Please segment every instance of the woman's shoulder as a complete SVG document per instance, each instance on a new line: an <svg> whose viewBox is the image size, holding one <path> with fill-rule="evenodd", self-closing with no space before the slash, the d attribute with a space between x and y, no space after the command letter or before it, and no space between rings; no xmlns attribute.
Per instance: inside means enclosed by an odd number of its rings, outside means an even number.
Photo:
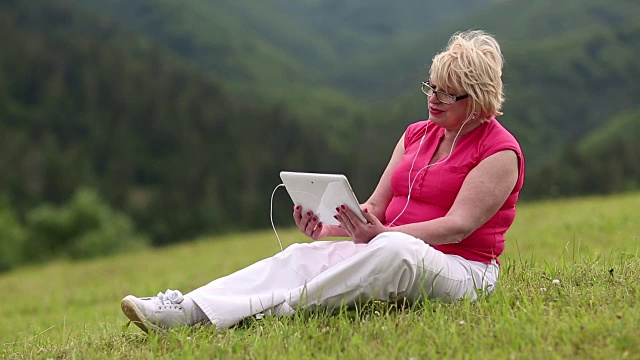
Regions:
<svg viewBox="0 0 640 360"><path fill-rule="evenodd" d="M424 129L432 122L428 120L421 120L416 122L415 122L408 125L406 129L405 133L409 135L420 131L424 131Z"/></svg>
<svg viewBox="0 0 640 360"><path fill-rule="evenodd" d="M515 136L504 126L496 119L494 118L490 120L485 129L484 134L485 143L488 144L499 145L512 147L520 152L520 146Z"/></svg>
<svg viewBox="0 0 640 360"><path fill-rule="evenodd" d="M420 139L424 135L436 129L436 125L432 122L428 120L421 120L408 125L405 131L405 143L412 143Z"/></svg>

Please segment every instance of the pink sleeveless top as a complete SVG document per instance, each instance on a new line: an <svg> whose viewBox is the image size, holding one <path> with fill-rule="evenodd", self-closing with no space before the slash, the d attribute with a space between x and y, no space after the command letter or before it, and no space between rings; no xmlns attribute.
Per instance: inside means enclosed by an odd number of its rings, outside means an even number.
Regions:
<svg viewBox="0 0 640 360"><path fill-rule="evenodd" d="M505 239L504 235L513 222L516 214L515 206L524 180L524 157L517 141L495 118L482 124L468 133L458 137L453 152L447 160L425 170L417 172L428 164L444 134L444 129L427 120L412 124L406 129L404 141L405 153L401 161L394 170L391 180L393 197L385 212L385 219L387 224L395 219L405 206L409 192L409 170L419 148L419 153L411 172L411 181L413 185L409 204L404 212L392 225L400 225L426 221L444 216L451 207L468 173L484 159L491 155L504 150L512 150L517 154L519 161L519 175L514 189L497 213L478 229L460 242L433 247L446 254L458 255L468 260L489 263L503 252ZM425 138L420 146L424 134Z"/></svg>

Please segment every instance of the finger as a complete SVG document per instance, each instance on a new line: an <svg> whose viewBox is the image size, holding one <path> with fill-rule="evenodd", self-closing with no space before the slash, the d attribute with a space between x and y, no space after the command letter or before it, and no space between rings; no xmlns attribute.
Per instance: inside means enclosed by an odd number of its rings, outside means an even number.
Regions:
<svg viewBox="0 0 640 360"><path fill-rule="evenodd" d="M293 208L293 216L296 226L299 226L302 217L301 210L301 206L299 205L294 205Z"/></svg>
<svg viewBox="0 0 640 360"><path fill-rule="evenodd" d="M310 218L311 220L312 213L311 211L307 211L302 213L302 216L298 227L302 232L306 233L306 229L308 225Z"/></svg>
<svg viewBox="0 0 640 360"><path fill-rule="evenodd" d="M341 223L349 233L353 233L354 229L354 226L348 215L347 215L345 211L346 207L343 210L344 205L341 206L335 209L338 213L337 217L338 217Z"/></svg>
<svg viewBox="0 0 640 360"><path fill-rule="evenodd" d="M312 238L314 239L318 239L320 236L323 226L324 225L320 222L318 222L316 226L311 235Z"/></svg>
<svg viewBox="0 0 640 360"><path fill-rule="evenodd" d="M313 215L313 216L307 223L305 230L305 234L308 234L306 235L311 236L317 224L318 220L317 216Z"/></svg>
<svg viewBox="0 0 640 360"><path fill-rule="evenodd" d="M376 216L369 212L367 208L366 207L363 211L363 214L368 223L376 225L381 222L380 221Z"/></svg>
<svg viewBox="0 0 640 360"><path fill-rule="evenodd" d="M361 224L364 225L363 223L351 209L345 205L341 205L340 209L346 216L349 221L353 226L354 228Z"/></svg>

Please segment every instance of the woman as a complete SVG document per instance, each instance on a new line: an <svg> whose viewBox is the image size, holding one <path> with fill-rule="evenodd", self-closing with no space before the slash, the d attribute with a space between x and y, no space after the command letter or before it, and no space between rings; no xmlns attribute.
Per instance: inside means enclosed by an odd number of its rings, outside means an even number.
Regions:
<svg viewBox="0 0 640 360"><path fill-rule="evenodd" d="M438 298L448 302L462 298L476 299L478 292L490 292L497 282L499 269L498 257L504 249L504 235L514 220L515 207L524 177L524 159L517 141L496 119L504 99L501 78L503 60L499 45L493 37L479 30L454 34L445 50L434 57L430 71L430 78L421 85L427 99L430 119L411 124L397 143L390 160L371 197L361 206L368 221L365 225L346 207L336 208L336 217L341 225L323 225L314 214L295 205L293 215L296 224L303 233L315 240L331 236L347 236L353 241L318 241L307 244L294 244L281 253L261 261L230 275L216 280L183 296L179 291L171 290L151 298L124 297L121 305L125 314L144 331L157 330L199 323L211 324L220 329L232 326L244 318L260 313L289 314L295 309L318 306L328 308L369 300L414 302L426 298Z"/></svg>

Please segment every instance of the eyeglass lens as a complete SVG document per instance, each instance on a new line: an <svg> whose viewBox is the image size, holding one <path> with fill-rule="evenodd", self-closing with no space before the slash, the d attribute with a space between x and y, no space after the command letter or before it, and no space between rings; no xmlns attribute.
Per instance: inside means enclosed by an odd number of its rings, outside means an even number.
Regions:
<svg viewBox="0 0 640 360"><path fill-rule="evenodd" d="M453 96L440 91L435 91L432 87L425 83L423 83L421 89L428 97L432 96L435 94L438 101L448 104L452 103L456 100Z"/></svg>

